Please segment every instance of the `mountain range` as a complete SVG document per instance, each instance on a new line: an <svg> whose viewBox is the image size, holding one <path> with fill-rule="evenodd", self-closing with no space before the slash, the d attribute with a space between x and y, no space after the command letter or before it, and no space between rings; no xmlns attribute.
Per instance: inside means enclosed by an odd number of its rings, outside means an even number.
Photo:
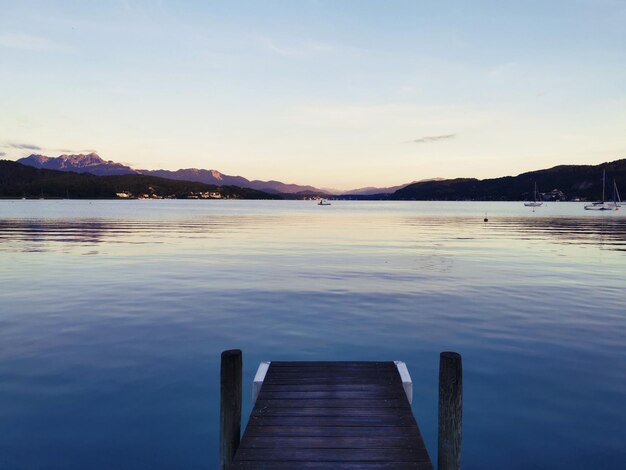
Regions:
<svg viewBox="0 0 626 470"><path fill-rule="evenodd" d="M104 160L94 152L89 154L63 155L56 157L51 157L35 154L19 159L19 163L37 168L82 173L89 173L100 176L134 174L138 174L161 177L176 180L191 181L220 186L227 185L253 189L269 193L298 195L302 196L311 195L327 196L331 194L362 195L392 193L405 185L396 186L388 188L361 188L346 192L322 189L307 185L290 184L277 181L250 180L244 177L227 175L212 169L198 169L194 168L180 169L175 171L161 169L157 170L135 169L123 164Z"/></svg>
<svg viewBox="0 0 626 470"><path fill-rule="evenodd" d="M602 172L607 171L607 188L611 188L613 178L621 189L626 183L626 158L597 165L562 165L512 176L486 179L466 178L425 180L390 188L369 187L350 191L334 197L349 199L430 200L516 200L532 199L535 183L547 198L566 200L578 199L585 200L600 199L602 194ZM324 196L325 192L315 187L290 184L274 181L249 180L243 177L225 175L216 170L182 169L177 171L161 170L137 170L122 164L104 160L94 153L83 155L64 155L54 158L38 155L32 155L11 163L21 166L35 167L41 170L54 169L55 176L39 174L33 176L43 191L51 177L55 183L64 180L57 175L61 172L84 173L92 180L82 179L79 184L84 186L88 181L103 189L94 195L103 198L113 187L120 188L118 180L113 184L106 180L96 178L135 177L121 183L133 182L133 188L139 190L147 185L163 187L163 192L191 191L189 184L200 183L210 188L223 187L238 187L262 192L238 196L256 198L262 197L299 198L312 195ZM86 196L89 192L85 186L80 193ZM10 184L10 179L4 177L4 185ZM608 190L607 197L611 196L612 190ZM52 185L58 193L59 187ZM173 182L181 184L172 186Z"/></svg>
<svg viewBox="0 0 626 470"><path fill-rule="evenodd" d="M217 197L232 199L280 199L280 196L251 189L224 185L217 186L198 182L176 180L141 174L96 175L87 173L42 169L7 160L0 160L0 197L15 198L68 198L114 198L118 197L179 198L211 198L211 192Z"/></svg>
<svg viewBox="0 0 626 470"><path fill-rule="evenodd" d="M387 196L386 199L399 200L482 200L499 201L528 200L532 199L535 183L546 198L552 198L562 200L600 200L602 195L603 172L606 172L606 199L612 198L613 180L617 186L623 188L626 183L626 158L597 165L561 165L546 169L528 172L518 175L487 179L463 178L435 181L427 181L410 184Z"/></svg>
<svg viewBox="0 0 626 470"><path fill-rule="evenodd" d="M95 153L71 155L64 154L57 157L50 157L38 154L34 154L18 160L19 163L37 168L62 171L69 171L79 173L89 173L100 176L131 174L137 174L139 173L128 166L110 161L103 160L100 156Z"/></svg>

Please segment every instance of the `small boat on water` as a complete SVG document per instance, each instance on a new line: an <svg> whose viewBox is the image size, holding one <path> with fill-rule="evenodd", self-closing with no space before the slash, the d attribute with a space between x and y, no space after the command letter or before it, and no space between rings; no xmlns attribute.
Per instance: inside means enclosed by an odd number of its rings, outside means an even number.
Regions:
<svg viewBox="0 0 626 470"><path fill-rule="evenodd" d="M615 206L615 210L619 210L619 208L622 204L617 186L615 179L613 181L613 203Z"/></svg>
<svg viewBox="0 0 626 470"><path fill-rule="evenodd" d="M325 199L320 199L320 202L319 200L318 205L331 205L331 203L324 200Z"/></svg>
<svg viewBox="0 0 626 470"><path fill-rule="evenodd" d="M613 185L613 201L605 201L605 187L606 171L603 172L602 187L602 201L595 202L584 206L584 210L596 210L600 211L611 210L618 210L621 206L621 201L615 179L614 178Z"/></svg>
<svg viewBox="0 0 626 470"><path fill-rule="evenodd" d="M535 181L534 190L534 201L524 202L524 206L529 207L538 207L540 206L544 203L538 200L538 191L536 182Z"/></svg>

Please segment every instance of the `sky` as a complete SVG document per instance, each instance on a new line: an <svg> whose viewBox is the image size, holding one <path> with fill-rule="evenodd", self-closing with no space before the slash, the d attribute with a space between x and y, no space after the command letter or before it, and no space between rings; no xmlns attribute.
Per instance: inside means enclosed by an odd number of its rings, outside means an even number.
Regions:
<svg viewBox="0 0 626 470"><path fill-rule="evenodd" d="M347 0L237 1L28 1L0 0L0 158L16 159L36 152L50 156L96 150L102 158L145 169L207 168L252 179L271 179L326 188L348 189L366 186L391 186L432 177L495 177L564 164L595 164L626 157L626 0L456 1Z"/></svg>

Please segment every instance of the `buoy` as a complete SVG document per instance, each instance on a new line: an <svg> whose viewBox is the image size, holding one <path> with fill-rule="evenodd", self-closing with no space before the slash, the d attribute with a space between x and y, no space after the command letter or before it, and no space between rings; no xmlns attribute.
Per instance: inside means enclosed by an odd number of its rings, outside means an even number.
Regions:
<svg viewBox="0 0 626 470"><path fill-rule="evenodd" d="M484 219L484 222L488 222L488 218L486 216Z"/></svg>

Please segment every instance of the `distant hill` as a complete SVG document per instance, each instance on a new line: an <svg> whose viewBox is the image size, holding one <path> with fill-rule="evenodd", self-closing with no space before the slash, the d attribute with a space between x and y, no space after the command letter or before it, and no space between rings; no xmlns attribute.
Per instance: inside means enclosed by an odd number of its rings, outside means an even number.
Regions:
<svg viewBox="0 0 626 470"><path fill-rule="evenodd" d="M168 170L147 170L141 169L137 171L141 174L177 180L181 180L201 182L206 184L223 185L233 185L243 187L248 187L249 180L239 176L233 176L225 175L216 170L208 170L202 169L190 168L188 169L182 169L174 171Z"/></svg>
<svg viewBox="0 0 626 470"><path fill-rule="evenodd" d="M431 178L404 184L391 187L368 187L360 188L344 192L341 193L341 196L376 196L386 194L390 194L411 184L428 181L439 181L444 179L442 178Z"/></svg>
<svg viewBox="0 0 626 470"><path fill-rule="evenodd" d="M626 159L622 159L598 165L562 165L547 169L524 173L517 176L511 176L482 180L470 178L463 178L447 180L418 182L407 186L389 195L388 199L399 200L523 200L532 199L533 189L536 181L540 192L548 192L555 189L564 193L563 198L568 199L596 200L602 197L602 172L606 169L607 179L607 198L612 192L612 182L614 177L619 188L626 188Z"/></svg>
<svg viewBox="0 0 626 470"><path fill-rule="evenodd" d="M147 194L157 197L169 197L188 198L192 193L213 192L219 192L222 197L245 199L278 199L279 196L247 188L241 188L233 186L217 186L196 182L172 180L153 176L134 174L99 176L88 173L79 173L35 168L14 161L0 160L0 197L33 197L112 198L118 193L126 192L135 195Z"/></svg>
<svg viewBox="0 0 626 470"><path fill-rule="evenodd" d="M326 195L330 194L326 191L309 185L303 185L283 183L279 181L271 180L267 181L253 180L250 183L250 187L256 189L268 192L292 194L305 194Z"/></svg>
<svg viewBox="0 0 626 470"><path fill-rule="evenodd" d="M82 173L89 173L100 176L111 175L138 174L185 181L192 181L221 186L230 185L259 190L264 192L293 194L298 193L309 193L319 195L328 195L328 192L308 185L289 184L273 180L268 181L256 180L249 180L241 176L233 176L224 174L216 170L197 169L195 168L181 169L174 171L162 169L158 170L134 169L128 166L111 161L106 161L94 152L87 154L63 155L56 157L51 157L35 154L19 159L19 163L37 168Z"/></svg>
<svg viewBox="0 0 626 470"><path fill-rule="evenodd" d="M156 176L179 180L196 181L209 184L224 185L234 185L272 193L284 193L291 194L305 192L309 192L317 194L327 194L324 190L310 186L284 183L272 180L268 181L254 180L249 180L241 176L234 176L226 175L216 170L209 170L190 168L175 171L165 170L136 170L142 174Z"/></svg>
<svg viewBox="0 0 626 470"><path fill-rule="evenodd" d="M390 187L365 187L347 191L341 193L341 196L367 196L383 194L388 194L393 193L398 190L405 187L411 183Z"/></svg>

